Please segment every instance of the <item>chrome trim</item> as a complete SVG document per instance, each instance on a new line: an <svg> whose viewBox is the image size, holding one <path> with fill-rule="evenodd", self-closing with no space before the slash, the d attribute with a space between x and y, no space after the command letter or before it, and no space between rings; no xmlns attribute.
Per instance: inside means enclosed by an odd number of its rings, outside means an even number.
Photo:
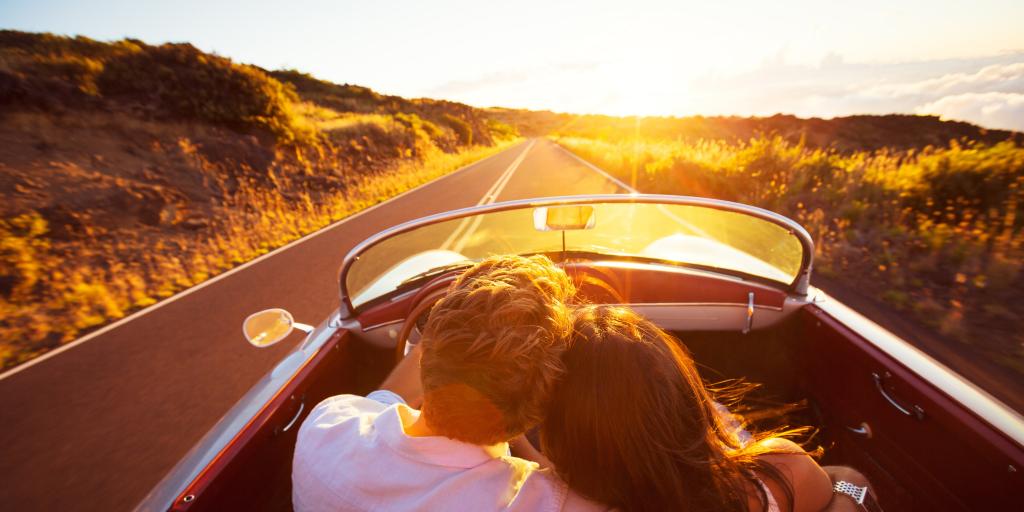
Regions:
<svg viewBox="0 0 1024 512"><path fill-rule="evenodd" d="M400 324L406 320L404 318L402 319L394 320L364 327L363 326L361 330L364 332L391 325Z"/></svg>
<svg viewBox="0 0 1024 512"><path fill-rule="evenodd" d="M1024 416L922 351L818 289L811 288L811 293L817 295L813 304L830 316L851 329L867 341L933 385L1018 445L1024 447Z"/></svg>
<svg viewBox="0 0 1024 512"><path fill-rule="evenodd" d="M752 328L754 311L755 309L755 304L754 302L755 296L754 292L749 292L748 297L747 311L746 322L745 326L742 331L743 335L749 333Z"/></svg>
<svg viewBox="0 0 1024 512"><path fill-rule="evenodd" d="M727 303L705 302L632 302L630 303L600 303L603 305L628 307L647 306L670 307L729 307L742 308L746 309L751 306L747 303ZM783 311L783 307L779 307L757 304L753 304L754 309L761 309L773 311Z"/></svg>
<svg viewBox="0 0 1024 512"><path fill-rule="evenodd" d="M304 398L299 404L299 408L297 412L293 418L282 428L280 432L282 433L286 432L291 429L301 416L303 412L305 407Z"/></svg>
<svg viewBox="0 0 1024 512"><path fill-rule="evenodd" d="M883 379L878 373L873 372L872 375L876 388L881 395L896 409L901 413L907 416L912 416L920 420L924 420L924 411L921 407L916 405L913 407L913 411L909 410L903 406L884 390ZM886 371L885 378L891 378L891 373L887 372Z"/></svg>
<svg viewBox="0 0 1024 512"><path fill-rule="evenodd" d="M814 244L808 232L796 222L779 214L761 208L728 201L690 196L642 194L596 194L590 195L565 196L508 201L459 209L432 215L406 222L371 236L352 249L345 257L338 273L338 282L343 319L349 317L355 310L346 289L346 278L350 268L363 252L389 238L424 226L476 215L532 207L603 203L610 204L652 204L702 207L744 214L774 223L786 229L796 237L803 248L801 265L793 282L786 285L788 290L799 295L807 295L814 250Z"/></svg>
<svg viewBox="0 0 1024 512"><path fill-rule="evenodd" d="M846 429L851 432L859 435L869 439L873 438L873 432L869 424L865 422L862 422L859 427L851 427L847 426Z"/></svg>
<svg viewBox="0 0 1024 512"><path fill-rule="evenodd" d="M420 291L418 289L414 289L409 291L395 296L390 299L390 302L397 302L414 295Z"/></svg>

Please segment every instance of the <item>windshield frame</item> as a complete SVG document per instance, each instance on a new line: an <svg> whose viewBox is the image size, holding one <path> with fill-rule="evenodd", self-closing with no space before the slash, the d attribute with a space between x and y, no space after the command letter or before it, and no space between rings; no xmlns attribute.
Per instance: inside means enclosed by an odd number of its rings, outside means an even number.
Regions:
<svg viewBox="0 0 1024 512"><path fill-rule="evenodd" d="M585 195L559 196L499 202L453 210L423 217L400 224L380 232L364 240L347 253L338 272L338 285L343 312L356 312L345 287L349 270L362 254L372 247L390 238L430 225L471 216L511 210L549 206L597 204L659 204L677 206L694 206L744 214L779 225L797 238L803 250L800 267L793 281L788 284L770 280L772 285L785 286L785 291L806 297L813 263L814 244L810 235L801 225L789 218L762 208L729 201L692 196L648 194L593 194ZM765 279L737 270L734 272L761 281ZM685 265L672 263L676 266L685 267Z"/></svg>

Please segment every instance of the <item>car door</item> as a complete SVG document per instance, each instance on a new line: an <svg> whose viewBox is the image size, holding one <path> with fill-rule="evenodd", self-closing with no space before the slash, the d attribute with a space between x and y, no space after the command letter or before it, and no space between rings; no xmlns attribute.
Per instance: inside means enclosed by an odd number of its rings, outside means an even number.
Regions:
<svg viewBox="0 0 1024 512"><path fill-rule="evenodd" d="M802 382L821 417L827 452L826 462L852 465L866 473L875 487L882 507L888 510L1024 510L1024 454L1021 416L900 339L841 304L831 301L807 305L801 312L802 341Z"/></svg>

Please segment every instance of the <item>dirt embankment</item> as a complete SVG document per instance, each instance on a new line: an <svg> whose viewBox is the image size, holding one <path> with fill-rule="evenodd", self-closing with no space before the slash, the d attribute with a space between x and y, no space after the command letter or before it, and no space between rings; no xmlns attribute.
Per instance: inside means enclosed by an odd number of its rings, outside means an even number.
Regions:
<svg viewBox="0 0 1024 512"><path fill-rule="evenodd" d="M471 107L455 103L384 96L362 87L328 83L294 71L269 72L201 51L187 44L152 46L136 40L109 42L0 30L0 267L0 367L10 366L70 340L89 329L143 307L417 183L447 171L516 134Z"/></svg>

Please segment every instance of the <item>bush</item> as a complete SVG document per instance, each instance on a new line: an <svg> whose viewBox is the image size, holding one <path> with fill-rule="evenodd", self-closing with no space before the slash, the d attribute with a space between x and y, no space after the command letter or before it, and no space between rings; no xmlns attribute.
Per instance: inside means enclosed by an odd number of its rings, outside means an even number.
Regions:
<svg viewBox="0 0 1024 512"><path fill-rule="evenodd" d="M442 120L450 127L451 127L458 137L460 144L467 146L472 145L473 141L473 130L469 123L459 118L446 113L442 115Z"/></svg>
<svg viewBox="0 0 1024 512"><path fill-rule="evenodd" d="M93 58L68 55L47 55L37 57L19 67L19 71L25 71L33 75L43 77L47 79L64 82L72 85L81 92L95 97L99 92L96 81L103 69L102 61Z"/></svg>
<svg viewBox="0 0 1024 512"><path fill-rule="evenodd" d="M487 128L495 139L502 140L510 140L520 136L519 131L513 126L500 121L496 119L486 119L485 123Z"/></svg>
<svg viewBox="0 0 1024 512"><path fill-rule="evenodd" d="M48 229L46 221L38 213L32 212L9 219L0 219L0 263L0 296L9 297L17 297L29 295L37 282L45 276L42 261L46 260L50 244L44 236Z"/></svg>
<svg viewBox="0 0 1024 512"><path fill-rule="evenodd" d="M106 96L128 98L144 105L151 105L168 115L226 125L237 129L255 128L266 129L288 142L299 138L290 115L289 105L299 99L294 92L255 67L236 64L229 59L205 53L188 44L165 44L160 46L141 46L134 50L119 54L108 60L98 81L101 92Z"/></svg>
<svg viewBox="0 0 1024 512"><path fill-rule="evenodd" d="M706 196L752 204L773 210L803 223L816 242L815 267L841 284L910 312L920 323L1023 376L1024 365L1018 357L1024 340L1016 328L1024 312L1024 148L1011 141L993 144L952 142L948 147L932 147L919 151L869 151L848 153L814 148L778 136L754 138L745 142L626 139L563 138L561 143L644 192Z"/></svg>

